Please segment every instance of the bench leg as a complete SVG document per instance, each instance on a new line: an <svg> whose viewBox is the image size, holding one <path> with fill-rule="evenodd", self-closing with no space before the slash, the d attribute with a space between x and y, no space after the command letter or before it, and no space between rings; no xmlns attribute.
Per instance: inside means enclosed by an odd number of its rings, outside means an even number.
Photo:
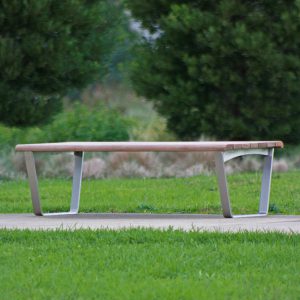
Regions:
<svg viewBox="0 0 300 300"><path fill-rule="evenodd" d="M266 216L268 213L269 201L271 184L272 166L273 159L274 149L247 149L243 150L224 152L218 152L215 157L216 169L222 208L224 217L228 218L241 217L249 217ZM258 214L246 215L233 215L232 213L230 200L225 170L225 162L233 158L246 155L254 155L261 155L265 156L264 161L263 174L262 179L260 199Z"/></svg>
<svg viewBox="0 0 300 300"><path fill-rule="evenodd" d="M35 164L34 156L32 152L25 152L25 159L28 176L34 213L35 215L40 216L62 215L73 214L77 214L79 209L80 195L81 186L82 178L82 170L84 154L83 152L75 152L74 154L75 158L73 180L72 195L70 207L70 212L54 213L43 213L41 205L38 187L38 181Z"/></svg>
<svg viewBox="0 0 300 300"><path fill-rule="evenodd" d="M82 174L83 160L84 156L83 152L75 152L74 154L75 158L74 167L73 181L72 186L72 194L70 208L70 213L78 213L79 209L80 198L81 186L82 178Z"/></svg>
<svg viewBox="0 0 300 300"><path fill-rule="evenodd" d="M38 216L42 216L43 215L40 203L40 199L38 187L38 180L36 170L34 157L32 152L25 152L25 159L27 171L29 182L31 194L32 202L34 213L34 214Z"/></svg>

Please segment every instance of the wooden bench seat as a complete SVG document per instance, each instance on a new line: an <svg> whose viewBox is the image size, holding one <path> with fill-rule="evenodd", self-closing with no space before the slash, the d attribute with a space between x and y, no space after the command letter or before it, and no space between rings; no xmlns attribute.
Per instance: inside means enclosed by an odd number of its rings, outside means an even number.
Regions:
<svg viewBox="0 0 300 300"><path fill-rule="evenodd" d="M224 151L246 149L283 148L283 143L280 141L238 142L229 142L223 141L225 142L73 142L55 143L33 144L16 145L16 151L47 152L124 152L154 152L187 152Z"/></svg>
<svg viewBox="0 0 300 300"><path fill-rule="evenodd" d="M31 192L34 214L39 215L68 214L77 214L79 210L80 193L81 187L84 152L215 152L216 171L218 178L218 182L223 213L224 217L266 216L268 212L272 167L274 148L283 148L283 143L280 141L232 141L210 142L198 142L193 142L74 142L54 143L32 144L24 144L16 146L16 151L20 151L25 152L25 157ZM69 212L59 213L43 213L40 202L38 183L33 152L74 152L75 159L71 203ZM232 213L227 184L225 169L225 164L228 160L245 155L261 155L265 157L264 162L259 209L258 214L250 215L234 216Z"/></svg>

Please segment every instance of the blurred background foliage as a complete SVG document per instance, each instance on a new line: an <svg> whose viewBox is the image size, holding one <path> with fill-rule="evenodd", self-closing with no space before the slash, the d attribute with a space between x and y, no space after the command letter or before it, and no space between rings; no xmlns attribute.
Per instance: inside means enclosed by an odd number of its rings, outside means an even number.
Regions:
<svg viewBox="0 0 300 300"><path fill-rule="evenodd" d="M89 141L140 140L174 140L174 135L167 130L165 119L156 113L151 104L142 97L138 97L132 89L130 75L130 66L134 58L134 47L142 36L132 25L132 20L122 1L82 1L70 0L58 3L54 0L43 0L39 3L35 0L31 0L25 3L17 1L3 1L0 6L0 21L3 26L0 30L0 39L4 44L0 45L0 56L2 55L0 75L6 87L0 87L0 94L3 93L0 102L0 146L4 149L9 149L19 143L53 142L83 140ZM36 48L34 60L27 62L32 64L31 79L23 74L27 66L25 60L29 50L23 45L31 36L40 37L41 42L33 44L30 48ZM86 51L85 61L79 57L71 61L67 52L72 51ZM97 51L75 46L90 38L90 46L97 44ZM62 46L58 50L55 43L60 43L61 39L69 39L68 45L73 43L71 48ZM15 44L15 52L11 53L5 45L8 37ZM12 78L6 75L9 68L16 68L16 77ZM8 56L12 56L19 63L9 67ZM50 52L43 49L45 41L53 45ZM82 69L81 62L94 65L88 69ZM82 26L78 16L88 21L83 28L76 28ZM50 22L45 28L38 27L38 22ZM17 25L17 14L21 14L24 21ZM47 39L49 32L59 36L58 41L51 36ZM21 32L22 41L18 41L14 34ZM35 61L44 62L42 66L47 72L43 74L40 65ZM37 12L36 20L29 22L29 17L34 18ZM87 29L94 32L87 35ZM46 86L41 85L40 78ZM63 31L63 36L57 32ZM83 72L89 72L87 77ZM77 32L74 38L73 31ZM19 58L16 51L20 53Z"/></svg>
<svg viewBox="0 0 300 300"><path fill-rule="evenodd" d="M191 139L282 139L285 143L298 144L300 137L299 101L300 79L299 1L216 1L196 0L192 1L162 0L148 1L124 0L69 0L65 1L47 0L10 1L6 0L0 2L0 147L8 156L17 143L72 141L162 140ZM285 152L292 157L298 148L294 147Z"/></svg>
<svg viewBox="0 0 300 300"><path fill-rule="evenodd" d="M122 7L113 1L101 0L29 0L25 1L11 0L2 0L0 4L0 120L8 125L25 126L36 125L50 121L51 117L62 109L62 98L73 89L83 88L92 82L104 77L108 71L111 54L116 48L116 41L122 37L120 30L122 22Z"/></svg>
<svg viewBox="0 0 300 300"><path fill-rule="evenodd" d="M250 1L240 0L191 0L187 1L177 0L150 0L146 2L135 0L126 0L129 9L135 19L140 21L152 35L143 39L136 49L136 55L133 66L132 82L137 92L153 102L156 108L167 120L168 127L181 139L196 139L202 134L219 139L238 140L248 140L283 139L286 143L297 144L300 140L300 39L300 4L298 0L279 1L265 0Z"/></svg>

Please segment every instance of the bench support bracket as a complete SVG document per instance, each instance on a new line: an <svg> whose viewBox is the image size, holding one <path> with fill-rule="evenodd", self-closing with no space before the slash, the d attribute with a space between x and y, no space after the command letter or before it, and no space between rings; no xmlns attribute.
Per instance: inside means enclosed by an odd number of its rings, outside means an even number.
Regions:
<svg viewBox="0 0 300 300"><path fill-rule="evenodd" d="M216 153L215 158L216 167L216 171L217 175L222 208L224 217L229 218L266 216L268 213L269 201L271 184L272 168L274 149L244 149L246 150L241 150L221 152ZM263 174L262 178L260 199L259 206L258 214L244 215L233 215L232 213L230 200L229 196L227 180L225 170L225 162L237 157L243 156L246 155L261 155L265 156L264 161Z"/></svg>
<svg viewBox="0 0 300 300"><path fill-rule="evenodd" d="M34 213L35 215L40 216L62 215L73 214L77 214L79 210L80 196L82 177L82 172L84 153L82 152L74 152L75 160L74 164L74 168L72 194L70 208L70 212L54 213L43 213L40 200L38 185L38 179L36 171L35 162L33 152L25 152L25 159L28 176Z"/></svg>

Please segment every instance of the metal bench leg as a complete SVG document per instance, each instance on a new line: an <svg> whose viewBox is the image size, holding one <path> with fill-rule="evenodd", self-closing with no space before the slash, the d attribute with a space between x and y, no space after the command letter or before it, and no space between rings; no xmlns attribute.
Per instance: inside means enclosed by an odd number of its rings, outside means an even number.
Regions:
<svg viewBox="0 0 300 300"><path fill-rule="evenodd" d="M75 158L73 180L72 195L71 199L70 210L69 212L53 213L43 213L41 208L39 192L38 187L38 180L36 171L35 164L34 156L32 152L25 152L25 157L26 165L29 181L34 214L38 216L64 215L71 214L77 214L79 209L80 195L81 186L82 178L82 172L84 153L82 152L75 152L74 154Z"/></svg>
<svg viewBox="0 0 300 300"><path fill-rule="evenodd" d="M265 158L263 170L263 174L261 188L260 200L259 209L259 214L262 214L267 215L268 213L269 205L269 201L271 186L272 169L274 149L271 149L268 154Z"/></svg>
<svg viewBox="0 0 300 300"><path fill-rule="evenodd" d="M25 159L29 182L31 193L32 202L34 213L34 214L38 216L42 216L43 215L40 203L40 199L38 187L38 180L36 172L35 163L34 157L32 152L25 152Z"/></svg>
<svg viewBox="0 0 300 300"><path fill-rule="evenodd" d="M268 214L269 200L271 184L272 167L273 159L274 149L248 149L242 150L223 152L216 153L215 159L216 167L216 171L218 179L219 190L223 212L224 217L228 218L247 217L252 217L265 216ZM225 170L225 162L236 157L247 155L261 155L265 156L264 163L261 190L259 207L258 214L244 215L233 215L232 213L228 188Z"/></svg>
<svg viewBox="0 0 300 300"><path fill-rule="evenodd" d="M74 172L73 177L72 194L70 208L70 212L75 214L79 212L80 194L81 190L82 174L83 160L84 156L83 152L75 152L74 155L75 155Z"/></svg>
<svg viewBox="0 0 300 300"><path fill-rule="evenodd" d="M224 156L222 152L216 154L215 161L216 167L216 171L218 179L219 190L221 199L221 203L224 217L229 218L233 217L232 215L230 201L228 192L227 177L226 179L225 167Z"/></svg>

